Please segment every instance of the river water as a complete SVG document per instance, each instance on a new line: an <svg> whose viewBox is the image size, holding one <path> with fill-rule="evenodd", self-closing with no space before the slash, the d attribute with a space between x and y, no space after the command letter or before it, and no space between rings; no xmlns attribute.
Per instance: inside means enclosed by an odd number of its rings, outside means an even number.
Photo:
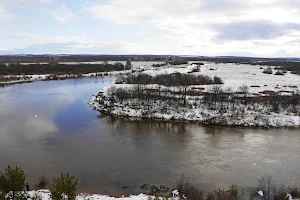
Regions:
<svg viewBox="0 0 300 200"><path fill-rule="evenodd" d="M139 188L141 184L163 184L173 188L177 181L184 174L193 184L206 190L225 188L233 183L246 188L255 185L262 176L270 175L278 183L294 184L300 182L300 129L272 129L268 130L247 128L236 128L205 126L177 123L168 123L148 121L132 122L102 116L87 105L89 98L103 87L114 82L114 76L101 78L87 78L58 81L45 81L14 85L4 88L0 88L0 167L2 171L9 165L22 167L27 175L27 180L32 188L41 174L51 178L62 172L68 172L79 179L79 191L86 192L117 194L137 193L142 192Z"/></svg>

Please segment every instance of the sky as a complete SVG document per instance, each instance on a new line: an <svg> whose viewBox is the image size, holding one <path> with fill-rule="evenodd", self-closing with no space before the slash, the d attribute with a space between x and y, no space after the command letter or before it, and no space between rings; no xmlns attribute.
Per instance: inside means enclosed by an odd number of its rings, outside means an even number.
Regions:
<svg viewBox="0 0 300 200"><path fill-rule="evenodd" d="M217 56L246 56L269 57L300 57L300 0L0 0L0 54L157 54Z"/></svg>

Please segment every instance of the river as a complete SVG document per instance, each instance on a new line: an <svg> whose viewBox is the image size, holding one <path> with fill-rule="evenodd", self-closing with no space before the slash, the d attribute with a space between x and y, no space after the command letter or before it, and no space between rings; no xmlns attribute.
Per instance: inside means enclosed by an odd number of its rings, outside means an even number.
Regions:
<svg viewBox="0 0 300 200"><path fill-rule="evenodd" d="M246 188L255 185L262 176L269 175L278 183L294 184L300 182L300 129L269 129L237 128L206 126L187 124L144 121L140 122L127 122L123 120L102 116L87 104L88 100L103 87L114 82L114 77L72 79L60 81L44 81L13 85L0 89L1 106L0 111L0 167L2 171L9 165L22 167L27 175L27 180L32 188L37 183L37 179L42 173L49 178L57 175L61 172L68 172L79 179L79 191L86 192L117 194L141 193L140 184L163 184L173 188L177 181L184 174L193 184L206 190L225 188L233 183Z"/></svg>

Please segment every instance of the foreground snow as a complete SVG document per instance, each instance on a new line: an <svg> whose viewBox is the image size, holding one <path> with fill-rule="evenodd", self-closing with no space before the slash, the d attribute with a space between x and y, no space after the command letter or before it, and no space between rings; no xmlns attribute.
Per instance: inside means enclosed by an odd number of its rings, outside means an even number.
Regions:
<svg viewBox="0 0 300 200"><path fill-rule="evenodd" d="M142 194L136 195L132 195L128 197L119 197L121 198L111 197L106 195L94 194L79 194L76 199L79 200L112 200L116 199L121 200L147 200L149 197L148 195ZM40 190L36 191L32 191L28 192L32 200L35 197L41 197L42 199L43 200L50 200L50 191L48 190ZM178 200L177 196L173 198L168 198L171 200ZM151 197L154 198L153 196L149 196Z"/></svg>

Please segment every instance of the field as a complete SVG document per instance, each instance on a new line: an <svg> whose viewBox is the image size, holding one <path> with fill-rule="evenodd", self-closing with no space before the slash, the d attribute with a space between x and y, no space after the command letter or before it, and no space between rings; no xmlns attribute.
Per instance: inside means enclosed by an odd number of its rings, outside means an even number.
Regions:
<svg viewBox="0 0 300 200"><path fill-rule="evenodd" d="M289 92L293 92L300 88L300 76L295 74L288 72L284 75L264 74L262 70L268 67L266 66L250 65L240 64L242 65L232 64L223 64L205 63L205 65L200 67L200 71L193 74L198 74L207 75L211 77L216 76L220 77L224 82L223 88L232 87L233 91L237 91L240 86L245 85L249 86L249 92L253 94L259 95L259 92L267 91L283 91L283 93L289 95ZM183 73L188 73L192 67L190 64L188 65L182 65L174 67L170 67L161 69L156 69L148 70L144 72L148 74L153 75L164 73L172 73L176 72ZM276 70L272 66L274 74Z"/></svg>

